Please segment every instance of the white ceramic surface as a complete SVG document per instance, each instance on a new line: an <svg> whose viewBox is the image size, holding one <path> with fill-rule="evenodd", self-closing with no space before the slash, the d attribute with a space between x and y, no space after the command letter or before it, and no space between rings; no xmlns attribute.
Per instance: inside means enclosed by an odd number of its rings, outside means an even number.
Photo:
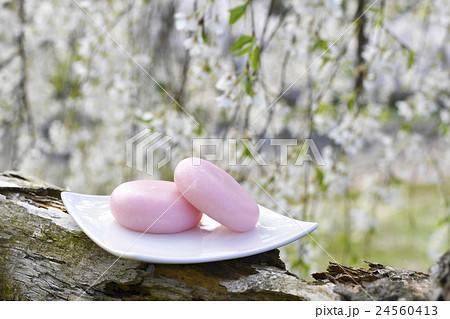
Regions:
<svg viewBox="0 0 450 319"><path fill-rule="evenodd" d="M173 234L144 234L127 229L116 222L109 209L109 196L87 195L69 192L62 192L62 199L68 211L82 229L94 242L107 251L119 257L154 263L169 263L174 264L197 263L225 260L253 255L283 246L305 236L317 228L318 223L294 220L260 206L260 217L256 227L247 232L241 233L233 232L205 215L196 228L184 232Z"/></svg>

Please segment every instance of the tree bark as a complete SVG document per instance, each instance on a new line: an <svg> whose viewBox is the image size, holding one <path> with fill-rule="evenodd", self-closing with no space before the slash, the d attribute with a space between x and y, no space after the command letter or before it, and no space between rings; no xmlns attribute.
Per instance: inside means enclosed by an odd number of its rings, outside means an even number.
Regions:
<svg viewBox="0 0 450 319"><path fill-rule="evenodd" d="M358 269L331 263L326 272L314 274L315 281L309 282L300 279L288 271L276 250L244 258L210 263L177 265L153 264L130 260L121 259L109 268L117 258L100 248L86 236L67 212L60 198L62 189L15 172L0 172L0 300L373 300L424 300L449 298L449 285L450 253L443 257L435 266L431 277L424 273L397 269L389 266L368 262L370 269Z"/></svg>

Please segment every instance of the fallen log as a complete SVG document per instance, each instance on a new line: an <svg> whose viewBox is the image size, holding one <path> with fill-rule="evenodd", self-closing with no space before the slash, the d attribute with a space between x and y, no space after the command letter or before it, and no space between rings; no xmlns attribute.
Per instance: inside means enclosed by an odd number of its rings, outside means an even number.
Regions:
<svg viewBox="0 0 450 319"><path fill-rule="evenodd" d="M373 300L441 300L450 298L449 287L450 251L432 269L432 276L424 273L399 269L371 262L368 269L355 268L331 263L326 272L313 274L314 281L304 281L288 271L277 250L239 259L198 264L174 265L146 263L132 260L118 259L98 246L85 235L65 209L60 196L62 189L16 172L0 172L0 300Z"/></svg>

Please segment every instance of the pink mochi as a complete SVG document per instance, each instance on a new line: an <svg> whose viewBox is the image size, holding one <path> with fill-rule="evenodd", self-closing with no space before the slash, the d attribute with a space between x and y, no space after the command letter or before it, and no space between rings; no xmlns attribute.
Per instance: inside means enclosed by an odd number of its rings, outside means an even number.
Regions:
<svg viewBox="0 0 450 319"><path fill-rule="evenodd" d="M166 181L139 180L121 184L115 189L111 195L110 202L110 208L113 215L119 224L127 228L137 231L157 234L182 232L190 229L196 226L200 221L202 214L185 199L181 195L174 183Z"/></svg>
<svg viewBox="0 0 450 319"><path fill-rule="evenodd" d="M252 198L233 177L217 166L205 160L197 158L188 158L181 161L177 166L174 173L174 177L175 183L180 193L196 208L218 222L234 231L243 232L251 230L256 224L259 218L259 208L256 202Z"/></svg>

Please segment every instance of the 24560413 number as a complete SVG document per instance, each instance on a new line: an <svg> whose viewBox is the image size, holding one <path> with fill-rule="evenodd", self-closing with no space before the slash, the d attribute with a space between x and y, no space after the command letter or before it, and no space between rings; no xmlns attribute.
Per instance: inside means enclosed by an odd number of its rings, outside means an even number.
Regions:
<svg viewBox="0 0 450 319"><path fill-rule="evenodd" d="M380 306L376 306L377 310L375 315L386 315L390 316L403 315L416 315L433 316L438 315L437 306L399 306L393 305L395 306L386 306L384 307Z"/></svg>

